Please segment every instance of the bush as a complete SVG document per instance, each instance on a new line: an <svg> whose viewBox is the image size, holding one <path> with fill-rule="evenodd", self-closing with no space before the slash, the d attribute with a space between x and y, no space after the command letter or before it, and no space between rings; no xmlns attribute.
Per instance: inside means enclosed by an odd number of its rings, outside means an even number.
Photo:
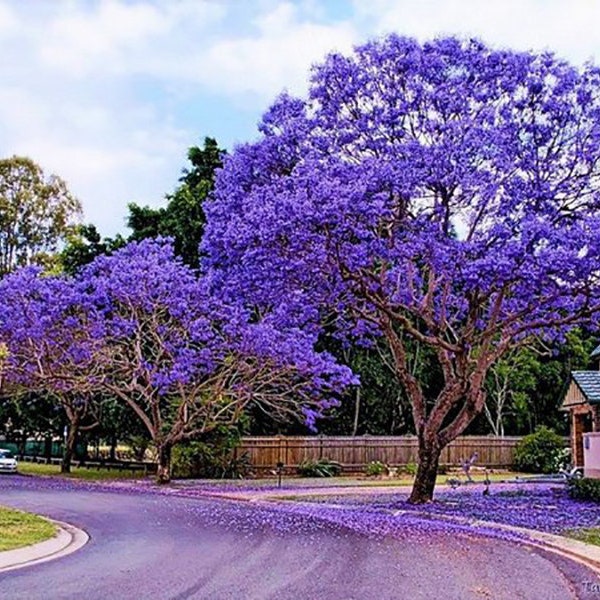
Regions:
<svg viewBox="0 0 600 600"><path fill-rule="evenodd" d="M600 479L582 478L584 479L573 479L569 481L569 494L574 499L586 501L590 501L600 503Z"/></svg>
<svg viewBox="0 0 600 600"><path fill-rule="evenodd" d="M296 470L301 477L331 477L339 475L341 472L341 467L340 463L332 461L326 458L316 461L308 460L301 463Z"/></svg>
<svg viewBox="0 0 600 600"><path fill-rule="evenodd" d="M524 437L516 446L514 467L520 472L540 473L545 474L558 472L566 458L568 450L565 449L565 444L563 438L547 427L540 427L536 432Z"/></svg>
<svg viewBox="0 0 600 600"><path fill-rule="evenodd" d="M366 465L365 470L366 475L373 477L382 475L388 471L388 467L383 463L379 461L373 461Z"/></svg>
<svg viewBox="0 0 600 600"><path fill-rule="evenodd" d="M418 468L418 464L416 462L412 461L404 465L404 469L405 473L411 476L415 476L417 472Z"/></svg>
<svg viewBox="0 0 600 600"><path fill-rule="evenodd" d="M214 432L201 441L193 441L177 445L173 450L172 459L172 470L174 478L238 479L250 475L251 467L247 452L237 456L234 451L239 443L239 432L223 429Z"/></svg>

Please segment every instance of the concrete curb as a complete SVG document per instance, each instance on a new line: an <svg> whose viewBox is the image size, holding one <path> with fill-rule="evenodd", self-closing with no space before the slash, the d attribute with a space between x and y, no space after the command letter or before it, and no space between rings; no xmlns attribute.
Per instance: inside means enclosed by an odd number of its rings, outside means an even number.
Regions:
<svg viewBox="0 0 600 600"><path fill-rule="evenodd" d="M66 556L82 548L89 540L88 533L70 524L48 519L57 526L58 531L55 537L40 543L13 550L0 552L0 573L38 564Z"/></svg>
<svg viewBox="0 0 600 600"><path fill-rule="evenodd" d="M530 544L563 556L580 563L583 564L600 575L600 546L591 545L580 541L566 537L524 528L514 527L482 521L475 524L520 533L527 537L531 540Z"/></svg>

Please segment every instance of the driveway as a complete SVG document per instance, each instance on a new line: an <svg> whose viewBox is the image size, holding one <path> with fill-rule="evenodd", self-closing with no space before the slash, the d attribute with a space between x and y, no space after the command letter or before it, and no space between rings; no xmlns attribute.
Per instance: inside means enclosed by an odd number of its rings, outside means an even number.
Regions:
<svg viewBox="0 0 600 600"><path fill-rule="evenodd" d="M508 541L433 529L412 520L403 529L403 535L392 538L360 533L350 527L293 511L289 506L266 506L254 503L183 498L148 491L110 490L98 486L22 476L0 477L0 504L28 510L71 523L86 530L92 539L82 550L64 558L0 575L0 598L15 599L176 599L199 598L212 599L368 600L436 598L452 599L487 598L564 600L570 598L600 598L600 580L586 568L546 552Z"/></svg>

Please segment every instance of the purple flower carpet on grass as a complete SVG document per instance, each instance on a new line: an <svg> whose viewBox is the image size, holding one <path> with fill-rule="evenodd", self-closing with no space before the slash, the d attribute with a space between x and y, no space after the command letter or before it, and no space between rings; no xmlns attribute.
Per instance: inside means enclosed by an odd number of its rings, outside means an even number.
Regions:
<svg viewBox="0 0 600 600"><path fill-rule="evenodd" d="M479 485L457 490L445 490L436 494L434 502L422 505L414 505L407 503L407 494L378 494L344 495L323 497L313 496L311 501L368 507L372 509L406 512L414 512L434 518L456 517L476 521L484 521L556 534L560 534L568 530L577 528L600 527L600 504L571 499L565 485L531 484L499 484L491 487L489 495L483 495L484 486Z"/></svg>

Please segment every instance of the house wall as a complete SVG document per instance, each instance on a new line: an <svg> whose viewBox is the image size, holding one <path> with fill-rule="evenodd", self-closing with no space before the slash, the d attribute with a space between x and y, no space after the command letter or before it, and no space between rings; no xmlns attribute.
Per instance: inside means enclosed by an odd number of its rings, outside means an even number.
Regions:
<svg viewBox="0 0 600 600"><path fill-rule="evenodd" d="M587 477L600 479L600 432L593 433L587 433L583 435L584 447L584 476Z"/></svg>
<svg viewBox="0 0 600 600"><path fill-rule="evenodd" d="M571 420L571 443L572 461L574 466L580 467L584 466L584 453L583 434L593 431L597 432L600 431L600 414L598 414L597 406L583 405L570 406Z"/></svg>
<svg viewBox="0 0 600 600"><path fill-rule="evenodd" d="M566 410L576 406L582 405L589 406L587 403L588 402L586 397L581 391L578 385L573 381L571 382L563 402L562 408Z"/></svg>

